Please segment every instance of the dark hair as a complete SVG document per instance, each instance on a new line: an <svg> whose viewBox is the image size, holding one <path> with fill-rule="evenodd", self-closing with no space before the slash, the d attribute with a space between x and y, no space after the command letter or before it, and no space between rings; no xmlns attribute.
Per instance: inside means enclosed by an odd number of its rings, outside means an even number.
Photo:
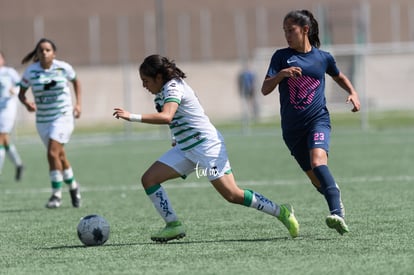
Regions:
<svg viewBox="0 0 414 275"><path fill-rule="evenodd" d="M186 76L184 72L179 69L176 65L173 60L170 60L166 57L159 55L155 54L149 56L145 58L143 62L139 68L140 73L149 77L154 78L159 74L161 74L164 82L165 83L175 78L185 78Z"/></svg>
<svg viewBox="0 0 414 275"><path fill-rule="evenodd" d="M57 48L54 42L49 39L45 38L41 38L37 43L34 49L23 58L21 63L24 64L32 60L34 62L40 61L37 55L37 51L41 44L46 42L50 44L55 52L57 49Z"/></svg>
<svg viewBox="0 0 414 275"><path fill-rule="evenodd" d="M320 47L319 32L318 23L311 12L307 10L296 10L288 13L285 17L283 22L285 23L288 19L290 19L296 24L302 27L306 25L310 26L309 27L309 31L308 36L310 44L315 47L318 48Z"/></svg>

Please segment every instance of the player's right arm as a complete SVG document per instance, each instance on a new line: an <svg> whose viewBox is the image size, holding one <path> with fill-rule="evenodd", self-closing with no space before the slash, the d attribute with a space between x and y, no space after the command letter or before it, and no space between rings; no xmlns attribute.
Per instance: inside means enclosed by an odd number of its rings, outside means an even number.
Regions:
<svg viewBox="0 0 414 275"><path fill-rule="evenodd" d="M148 114L139 114L139 122L151 124L170 124L173 119L179 105L175 102L169 102L165 103L161 112ZM136 117L136 114L132 114L128 111L118 107L114 109L113 116L118 119L120 118L129 121L136 121L136 119L131 119L131 116Z"/></svg>
<svg viewBox="0 0 414 275"><path fill-rule="evenodd" d="M266 75L264 82L263 82L261 91L263 95L267 95L271 93L280 83L284 79L287 77L295 77L293 78L299 77L302 75L302 71L300 67L289 67L279 71L276 75L272 76Z"/></svg>
<svg viewBox="0 0 414 275"><path fill-rule="evenodd" d="M24 87L21 86L20 89L18 96L18 97L21 102L26 108L29 112L35 112L36 110L36 106L34 102L32 102L28 101L26 97L26 93L28 89Z"/></svg>

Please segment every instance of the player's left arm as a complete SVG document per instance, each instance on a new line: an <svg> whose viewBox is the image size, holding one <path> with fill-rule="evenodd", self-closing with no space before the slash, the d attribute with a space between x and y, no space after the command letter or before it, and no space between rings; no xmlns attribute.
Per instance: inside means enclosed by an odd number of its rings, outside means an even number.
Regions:
<svg viewBox="0 0 414 275"><path fill-rule="evenodd" d="M352 102L353 106L352 112L356 112L360 110L360 102L358 94L352 84L350 80L341 72L340 71L339 75L335 76L332 77L335 82L343 89L348 92L348 96L346 102L347 103Z"/></svg>
<svg viewBox="0 0 414 275"><path fill-rule="evenodd" d="M73 85L75 96L76 103L74 107L74 114L75 118L79 118L81 114L81 86L80 81L76 78L71 81Z"/></svg>
<svg viewBox="0 0 414 275"><path fill-rule="evenodd" d="M128 111L121 108L114 108L113 116L118 119L121 118L128 121L137 121L136 117L138 116L140 122L152 124L170 124L173 119L176 112L179 106L177 102L173 101L164 104L161 112L157 113L143 114L133 114Z"/></svg>

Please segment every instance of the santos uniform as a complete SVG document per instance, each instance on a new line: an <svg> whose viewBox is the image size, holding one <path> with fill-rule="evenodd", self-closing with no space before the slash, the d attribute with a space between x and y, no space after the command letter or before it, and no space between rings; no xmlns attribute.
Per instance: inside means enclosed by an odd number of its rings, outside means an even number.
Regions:
<svg viewBox="0 0 414 275"><path fill-rule="evenodd" d="M11 161L12 161L16 168L15 181L21 181L23 170L23 164L15 145L9 142L8 136L12 131L16 119L18 99L14 91L15 87L18 86L20 79L19 75L14 68L4 66L0 66L0 132L4 139L0 145L0 175L4 165L4 161L7 155Z"/></svg>
<svg viewBox="0 0 414 275"><path fill-rule="evenodd" d="M159 161L171 167L179 173L184 178L189 174L199 168L205 169L203 176L207 176L210 181L218 178L231 171L231 169L223 137L220 133L211 123L209 119L205 114L203 109L199 101L191 87L183 79L172 79L164 85L160 93L157 94L155 100L156 109L160 112L166 102L176 102L179 106L169 127L177 145L160 157Z"/></svg>
<svg viewBox="0 0 414 275"><path fill-rule="evenodd" d="M20 77L16 71L16 70L10 67L2 66L0 69L0 133L10 133L13 128L16 116L17 110L17 97L13 90L18 84L20 80Z"/></svg>
<svg viewBox="0 0 414 275"><path fill-rule="evenodd" d="M47 146L50 138L64 144L68 142L74 129L74 122L72 100L68 83L76 78L76 74L72 66L65 62L57 60L53 60L52 66L46 70L41 67L40 62L36 62L27 67L23 75L21 86L26 89L31 86L37 108L36 115L36 126L43 143Z"/></svg>

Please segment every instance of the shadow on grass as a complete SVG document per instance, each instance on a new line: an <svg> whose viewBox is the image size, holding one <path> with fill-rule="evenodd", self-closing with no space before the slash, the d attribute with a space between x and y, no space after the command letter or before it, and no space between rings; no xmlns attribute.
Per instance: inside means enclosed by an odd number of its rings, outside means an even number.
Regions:
<svg viewBox="0 0 414 275"><path fill-rule="evenodd" d="M40 208L40 207L38 208L31 208L15 209L4 209L0 210L0 213L18 213L31 212L44 211L45 207Z"/></svg>
<svg viewBox="0 0 414 275"><path fill-rule="evenodd" d="M239 243L258 242L286 241L291 239L287 237L277 237L273 238L269 238L247 239L225 239L198 241L185 241L173 240L166 243L155 242L151 241L150 242L132 243L109 243L99 246L70 245L58 246L49 247L43 248L38 248L41 250L51 250L85 248L92 248L115 247L131 246L144 245L184 245L197 244L220 243L234 243L241 242ZM303 236L291 241L297 241L304 240ZM315 240L331 240L329 239L321 239L319 238Z"/></svg>

